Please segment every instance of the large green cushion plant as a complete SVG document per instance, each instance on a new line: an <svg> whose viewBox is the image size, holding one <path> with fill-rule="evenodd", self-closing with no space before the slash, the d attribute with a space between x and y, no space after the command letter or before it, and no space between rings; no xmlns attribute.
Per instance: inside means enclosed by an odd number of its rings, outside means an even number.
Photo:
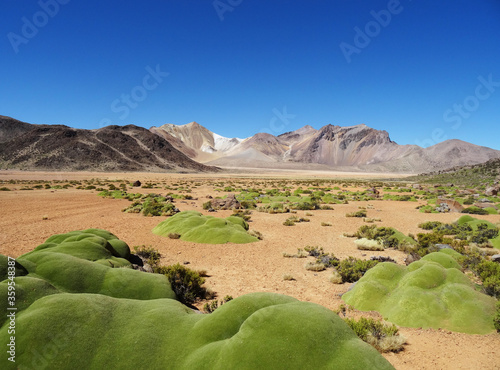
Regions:
<svg viewBox="0 0 500 370"><path fill-rule="evenodd" d="M130 250L113 235L101 230L87 230L52 237L44 244L17 259L16 295L15 362L9 361L6 354L0 358L0 369L35 368L66 369L136 369L140 368L169 369L254 369L258 368L275 369L392 369L391 365L374 349L359 339L337 315L322 306L271 293L255 293L239 297L227 303L211 314L200 314L177 301L165 276L132 270L128 258ZM8 275L4 275L0 287L0 310L7 313ZM10 343L9 322L4 316L0 333L0 343ZM6 256L0 256L2 270L8 262Z"/></svg>
<svg viewBox="0 0 500 370"><path fill-rule="evenodd" d="M343 295L344 301L358 309L364 311L374 310L380 312L385 319L398 325L407 327L442 328L455 331L473 334L485 334L493 331L493 317L495 309L495 299L475 290L474 285L459 269L460 265L455 260L457 254L445 250L441 252L434 252L415 262L406 267L392 263L381 263L368 271L357 283L352 290Z"/></svg>
<svg viewBox="0 0 500 370"><path fill-rule="evenodd" d="M162 222L153 229L153 233L162 236L167 236L170 234L180 234L180 239L191 242L211 244L238 243L240 244L258 241L258 238L248 234L248 224L240 217L231 216L224 219L211 216L207 216L195 211L184 211L173 216Z"/></svg>

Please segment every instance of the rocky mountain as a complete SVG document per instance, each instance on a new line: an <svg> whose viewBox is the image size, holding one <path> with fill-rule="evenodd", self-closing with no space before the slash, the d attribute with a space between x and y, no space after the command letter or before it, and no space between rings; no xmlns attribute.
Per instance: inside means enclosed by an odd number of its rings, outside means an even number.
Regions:
<svg viewBox="0 0 500 370"><path fill-rule="evenodd" d="M206 164L232 167L297 168L333 169L415 173L445 169L454 166L476 164L495 158L500 158L500 151L457 140L449 140L427 148L422 148L416 145L400 145L391 140L387 132L373 129L363 124L347 127L327 125L318 130L308 126L276 136L265 133L259 133L247 139L222 139L225 145L217 145L216 137L220 137L195 122L183 126L165 125L158 128L180 140L186 149L176 146L180 151L194 150L196 155L191 157Z"/></svg>
<svg viewBox="0 0 500 370"><path fill-rule="evenodd" d="M0 144L8 141L32 129L34 125L14 119L10 117L0 115Z"/></svg>
<svg viewBox="0 0 500 370"><path fill-rule="evenodd" d="M185 147L192 150L185 153L192 158L209 160L215 158L219 155L231 150L234 147L241 143L243 139L235 138L227 138L216 134L207 129L196 122L192 122L185 125L180 125L166 124L159 127L152 127L150 130L155 133L162 135L166 133L174 138L172 144L173 146L176 138L181 141ZM181 147L177 143L179 150L182 151ZM212 156L209 154L215 154Z"/></svg>
<svg viewBox="0 0 500 370"><path fill-rule="evenodd" d="M62 125L32 125L4 117L0 121L0 137L2 141L0 148L0 169L72 170L121 171L154 171L158 172L171 171L217 171L217 168L197 163L173 147L170 142L144 128L132 125L124 126L110 126L94 130L75 129Z"/></svg>
<svg viewBox="0 0 500 370"><path fill-rule="evenodd" d="M416 145L400 145L391 140L387 132L371 128L363 124L346 127L327 125L317 130L310 126L276 136L266 133L260 133L245 139L223 137L194 122L179 126L168 124L148 129L132 125L124 126L110 126L96 130L82 130L60 125L33 125L0 115L0 168L11 168L71 170L134 171L212 171L218 166L237 168L255 168L335 170L352 171L418 173L443 170L451 167L477 164L500 157L500 151L457 140L448 140L424 149Z"/></svg>

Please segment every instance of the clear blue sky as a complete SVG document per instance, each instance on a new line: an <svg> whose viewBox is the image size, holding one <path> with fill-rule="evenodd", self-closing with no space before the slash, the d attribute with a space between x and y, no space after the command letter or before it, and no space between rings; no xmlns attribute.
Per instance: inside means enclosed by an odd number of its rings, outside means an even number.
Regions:
<svg viewBox="0 0 500 370"><path fill-rule="evenodd" d="M184 124L194 120L224 137L247 137L261 130L277 134L309 124L316 128L329 124L346 126L364 123L373 128L387 130L393 140L401 144L420 144L425 146L453 137L500 150L500 0L383 0L315 0L293 1L235 0L196 0L106 1L48 0L34 1L2 0L0 30L0 113L31 123L63 124L80 128L98 128L106 124L156 126L166 123Z"/></svg>

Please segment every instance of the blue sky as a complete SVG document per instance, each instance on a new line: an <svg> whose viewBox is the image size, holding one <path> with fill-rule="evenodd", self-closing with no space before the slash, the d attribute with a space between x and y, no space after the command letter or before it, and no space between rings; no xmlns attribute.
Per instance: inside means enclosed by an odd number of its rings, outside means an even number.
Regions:
<svg viewBox="0 0 500 370"><path fill-rule="evenodd" d="M347 126L363 123L371 127L388 131L392 139L401 144L428 146L447 139L456 138L500 149L500 0L385 0L310 0L304 1L214 0L102 1L50 0L32 1L2 0L0 10L3 17L0 27L0 113L31 123L63 124L80 128L98 128L108 124L134 124L146 127L167 123L182 124L194 121L225 137L245 137L264 131L276 135L308 124L316 128L329 124Z"/></svg>

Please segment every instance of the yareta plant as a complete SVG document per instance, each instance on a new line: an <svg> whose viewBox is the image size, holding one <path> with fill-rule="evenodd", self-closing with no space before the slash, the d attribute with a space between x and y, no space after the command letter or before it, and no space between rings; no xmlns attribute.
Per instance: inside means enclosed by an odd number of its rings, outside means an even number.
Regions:
<svg viewBox="0 0 500 370"><path fill-rule="evenodd" d="M14 335L14 357L6 353L0 359L0 368L5 369L30 368L64 369L73 368L108 369L136 369L140 368L169 369L307 369L392 369L391 365L373 348L359 339L335 313L319 305L299 301L293 298L273 293L257 293L245 295L228 302L211 314L200 314L177 301L168 281L164 275L141 272L131 269L130 250L125 243L106 231L93 229L54 236L33 251L18 258L16 262L4 256L0 257L0 303L2 312L7 312L9 275L15 274L15 333L11 335L12 321L3 314L0 332L0 343L8 344Z"/></svg>

